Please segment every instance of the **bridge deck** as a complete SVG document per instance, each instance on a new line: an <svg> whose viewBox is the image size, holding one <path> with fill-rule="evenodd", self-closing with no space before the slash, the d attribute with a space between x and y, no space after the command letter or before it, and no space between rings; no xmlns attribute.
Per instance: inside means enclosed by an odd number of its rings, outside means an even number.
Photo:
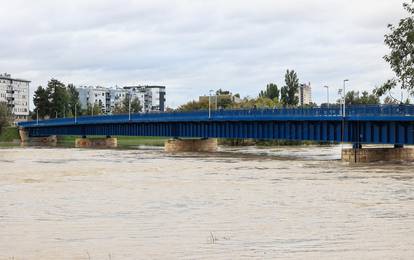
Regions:
<svg viewBox="0 0 414 260"><path fill-rule="evenodd" d="M374 106L357 106L347 107L346 116L342 116L340 107L324 108L292 108L272 109L226 110L211 111L210 118L208 111L157 113L122 115L92 116L35 121L21 122L19 126L28 130L30 136L63 135L107 135L114 136L119 135L142 136L193 137L207 138L211 137L226 138L247 138L270 139L305 140L332 142L370 143L393 144L414 144L414 105L378 105Z"/></svg>

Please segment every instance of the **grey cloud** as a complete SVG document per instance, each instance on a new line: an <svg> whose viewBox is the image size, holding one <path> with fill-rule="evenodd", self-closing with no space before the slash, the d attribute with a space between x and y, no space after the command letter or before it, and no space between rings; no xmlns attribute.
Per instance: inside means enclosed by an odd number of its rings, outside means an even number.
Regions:
<svg viewBox="0 0 414 260"><path fill-rule="evenodd" d="M386 25L397 21L403 14L400 1L391 0L377 1L372 0L362 1L351 0L277 1L188 1L97 1L53 1L49 0L33 1L0 1L2 6L9 11L0 17L0 33L8 36L0 41L0 69L19 77L25 77L33 80L33 87L45 83L52 77L77 84L117 85L140 83L168 85L167 101L169 105L174 106L205 93L210 89L226 88L244 95L254 96L270 81L283 86L283 75L286 69L296 69L302 82L312 82L315 100L319 102L326 100L323 85L328 84L337 89L345 77L351 78L350 89L371 89L392 75L382 58L387 51L383 43L383 36L387 31Z"/></svg>

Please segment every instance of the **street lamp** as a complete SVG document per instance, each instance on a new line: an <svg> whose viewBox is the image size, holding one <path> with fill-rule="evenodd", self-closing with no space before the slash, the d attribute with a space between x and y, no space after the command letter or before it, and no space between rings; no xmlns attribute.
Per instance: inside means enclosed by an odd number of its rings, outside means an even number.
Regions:
<svg viewBox="0 0 414 260"><path fill-rule="evenodd" d="M344 80L343 81L343 112L342 114L344 118L346 115L346 82L350 81L348 80L350 79L346 79Z"/></svg>
<svg viewBox="0 0 414 260"><path fill-rule="evenodd" d="M129 122L131 119L131 93L128 94L129 100Z"/></svg>
<svg viewBox="0 0 414 260"><path fill-rule="evenodd" d="M75 123L76 125L77 121L77 104L79 103L75 103L75 111L74 109L75 113L74 117Z"/></svg>
<svg viewBox="0 0 414 260"><path fill-rule="evenodd" d="M327 89L327 106L329 110L329 104L330 106L329 101L329 86L326 85L323 87Z"/></svg>
<svg viewBox="0 0 414 260"><path fill-rule="evenodd" d="M209 118L211 118L211 95L214 90L209 90Z"/></svg>

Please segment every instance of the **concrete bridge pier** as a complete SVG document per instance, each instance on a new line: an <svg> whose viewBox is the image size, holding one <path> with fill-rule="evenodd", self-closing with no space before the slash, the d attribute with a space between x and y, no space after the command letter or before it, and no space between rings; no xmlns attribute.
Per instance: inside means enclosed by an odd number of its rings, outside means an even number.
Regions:
<svg viewBox="0 0 414 260"><path fill-rule="evenodd" d="M394 145L394 148L363 148L360 144L350 149L342 149L342 161L352 163L366 163L382 161L392 162L405 161L414 161L414 148L406 148L401 145Z"/></svg>
<svg viewBox="0 0 414 260"><path fill-rule="evenodd" d="M29 135L28 131L23 128L19 128L19 133L20 139L22 144L28 144L26 143L41 145L56 145L57 143L57 136L55 135L40 137L29 137Z"/></svg>
<svg viewBox="0 0 414 260"><path fill-rule="evenodd" d="M166 152L172 152L170 153L179 152L216 152L218 147L218 142L216 138L198 139L181 139L176 138L168 140L164 143L164 148Z"/></svg>
<svg viewBox="0 0 414 260"><path fill-rule="evenodd" d="M114 138L110 136L108 136L105 138L88 138L85 136L81 137L83 138L76 138L75 141L75 147L80 148L116 148L118 145L117 138Z"/></svg>

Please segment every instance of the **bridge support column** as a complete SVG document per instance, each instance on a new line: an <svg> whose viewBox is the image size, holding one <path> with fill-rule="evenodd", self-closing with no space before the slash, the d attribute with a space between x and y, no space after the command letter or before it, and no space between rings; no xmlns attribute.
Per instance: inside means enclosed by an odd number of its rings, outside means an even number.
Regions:
<svg viewBox="0 0 414 260"><path fill-rule="evenodd" d="M84 137L80 138L76 138L75 141L75 147L80 148L116 148L118 143L117 142L117 138L108 137L104 138L89 138Z"/></svg>
<svg viewBox="0 0 414 260"><path fill-rule="evenodd" d="M217 139L213 138L209 139L171 139L166 141L164 147L166 152L216 152L218 147L218 144Z"/></svg>
<svg viewBox="0 0 414 260"><path fill-rule="evenodd" d="M21 142L28 142L29 140L29 135L28 131L27 131L23 128L19 128L19 133Z"/></svg>
<svg viewBox="0 0 414 260"><path fill-rule="evenodd" d="M57 136L55 135L40 137L29 137L28 131L23 128L19 128L19 132L21 143L27 144L28 143L34 144L37 145L56 145L57 143Z"/></svg>
<svg viewBox="0 0 414 260"><path fill-rule="evenodd" d="M392 162L401 161L414 161L414 148L403 148L397 147L395 148L368 148L346 149L342 149L342 161L353 163L365 163L383 161L388 161Z"/></svg>

